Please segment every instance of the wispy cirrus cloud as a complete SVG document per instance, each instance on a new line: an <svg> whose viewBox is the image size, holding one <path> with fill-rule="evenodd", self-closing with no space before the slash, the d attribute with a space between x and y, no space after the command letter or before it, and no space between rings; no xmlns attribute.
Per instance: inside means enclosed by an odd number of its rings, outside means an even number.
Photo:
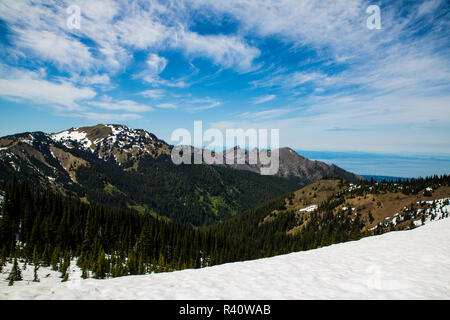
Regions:
<svg viewBox="0 0 450 320"><path fill-rule="evenodd" d="M161 103L156 105L157 108L166 109L177 109L177 106L175 104L171 103Z"/></svg>
<svg viewBox="0 0 450 320"><path fill-rule="evenodd" d="M245 112L238 115L238 117L243 119L260 120L265 120L278 118L295 111L295 109L289 108L273 108L275 109L271 109L253 112Z"/></svg>
<svg viewBox="0 0 450 320"><path fill-rule="evenodd" d="M235 35L203 35L189 30L188 19L183 17L191 15L188 9L182 10L161 1L147 3L114 1L110 0L99 3L91 1L62 1L51 4L44 2L21 2L6 0L0 4L0 18L7 22L17 48L29 50L36 58L54 62L62 70L74 73L80 70L94 72L101 68L115 73L131 62L134 50L157 50L167 48L178 50L190 57L203 57L224 68L234 68L243 73L252 68L254 59L259 56L259 50ZM66 8L74 4L78 5L82 12L82 27L77 30L69 30L66 25L67 14ZM161 68L163 60L154 61L150 55L149 68ZM90 40L81 42L80 38Z"/></svg>
<svg viewBox="0 0 450 320"><path fill-rule="evenodd" d="M134 77L139 78L149 83L157 83L162 81L159 76L160 73L163 72L167 65L168 61L167 59L158 55L154 53L150 53L148 57L145 64L146 64L145 69L136 75Z"/></svg>
<svg viewBox="0 0 450 320"><path fill-rule="evenodd" d="M166 92L164 90L160 89L148 89L150 90L146 90L139 93L139 95L143 96L147 98L158 99L164 97Z"/></svg>
<svg viewBox="0 0 450 320"><path fill-rule="evenodd" d="M262 78L254 81L251 83L256 87L279 87L285 89L291 89L300 87L308 84L316 86L329 86L336 85L339 81L339 75L328 75L325 73L318 71L294 71L292 72L277 72L274 74L269 74Z"/></svg>
<svg viewBox="0 0 450 320"><path fill-rule="evenodd" d="M85 77L81 77L80 82L85 85L109 85L111 81L110 77L106 74L96 74L94 75Z"/></svg>
<svg viewBox="0 0 450 320"><path fill-rule="evenodd" d="M209 58L217 65L227 68L231 68L241 72L246 72L254 70L255 67L253 62L260 54L259 48L253 47L237 36L211 35L200 35L194 32L179 30L177 34L177 38L173 46L178 47L188 56Z"/></svg>
<svg viewBox="0 0 450 320"><path fill-rule="evenodd" d="M194 106L188 108L188 110L193 111L191 112L203 111L211 109L216 108L222 105L222 102L206 97L208 98L196 99L192 100L191 99L190 104Z"/></svg>
<svg viewBox="0 0 450 320"><path fill-rule="evenodd" d="M268 95L267 95L254 98L253 101L254 104L260 104L268 102L274 100L276 97L276 95L272 94Z"/></svg>

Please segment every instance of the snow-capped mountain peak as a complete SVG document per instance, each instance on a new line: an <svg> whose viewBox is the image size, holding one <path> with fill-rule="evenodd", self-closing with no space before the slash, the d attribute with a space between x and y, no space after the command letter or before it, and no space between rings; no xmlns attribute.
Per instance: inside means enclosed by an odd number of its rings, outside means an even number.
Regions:
<svg viewBox="0 0 450 320"><path fill-rule="evenodd" d="M98 157L106 160L112 157L120 164L132 158L147 154L154 155L158 155L162 153L166 153L169 149L167 144L157 138L153 134L141 129L132 129L125 125L109 124L106 125L101 124L91 127L74 128L57 133L55 133L50 136L53 141L61 144L70 149L77 147L90 152L95 153Z"/></svg>

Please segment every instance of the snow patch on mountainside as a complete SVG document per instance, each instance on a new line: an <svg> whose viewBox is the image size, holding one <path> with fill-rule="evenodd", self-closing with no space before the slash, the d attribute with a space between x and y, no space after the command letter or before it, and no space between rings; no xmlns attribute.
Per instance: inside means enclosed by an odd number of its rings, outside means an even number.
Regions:
<svg viewBox="0 0 450 320"><path fill-rule="evenodd" d="M85 132L79 131L76 129L72 129L74 130L67 130L60 133L58 133L51 135L51 138L56 142L62 142L62 143L70 141L75 141L79 143L84 149L90 149L92 143L87 137L87 133ZM66 147L71 148L69 145L65 144Z"/></svg>
<svg viewBox="0 0 450 320"><path fill-rule="evenodd" d="M312 212L318 208L318 206L316 205L312 205L305 208L303 208L296 210L299 212Z"/></svg>
<svg viewBox="0 0 450 320"><path fill-rule="evenodd" d="M86 138L86 133L84 132L80 132L76 130L72 130L74 131L64 131L60 133L53 134L52 136L53 140L58 141L71 140L80 142Z"/></svg>
<svg viewBox="0 0 450 320"><path fill-rule="evenodd" d="M405 220L405 216L408 215L410 219L417 219L413 221L415 227L427 224L435 220L446 218L450 215L450 198L436 199L438 200L415 202L419 205L427 204L432 206L426 209L419 208L412 212L409 208L405 207L403 208L401 213L395 213L393 217L384 217L387 222L381 223L369 229L371 231L375 230L381 225L387 227L391 225L395 226L396 224Z"/></svg>
<svg viewBox="0 0 450 320"><path fill-rule="evenodd" d="M32 282L32 265L24 273L24 281L16 282L11 288L6 280L11 265L6 266L0 278L0 299L450 299L450 219L442 219L413 230L392 232L355 241L333 245L318 249L251 261L232 263L196 270L189 270L140 276L130 276L104 280L80 279L80 270L72 265L69 281L61 282L60 273L43 268L39 270L40 283Z"/></svg>

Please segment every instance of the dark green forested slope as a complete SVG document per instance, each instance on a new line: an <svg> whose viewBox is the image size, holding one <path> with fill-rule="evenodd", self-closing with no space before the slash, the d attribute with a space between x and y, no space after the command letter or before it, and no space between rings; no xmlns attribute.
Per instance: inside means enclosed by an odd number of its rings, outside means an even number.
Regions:
<svg viewBox="0 0 450 320"><path fill-rule="evenodd" d="M85 278L91 270L93 276L99 278L167 271L188 268L196 268L238 260L241 250L239 246L211 232L197 229L132 211L106 209L102 206L89 205L78 200L61 196L50 191L38 192L30 187L27 182L14 182L3 187L6 191L1 209L0 228L0 266L3 266L6 259L19 258L26 260L29 264L51 266L65 275L68 263L73 257L78 257L78 264L83 270Z"/></svg>
<svg viewBox="0 0 450 320"><path fill-rule="evenodd" d="M126 208L131 206L165 216L177 221L198 226L210 224L257 206L269 200L291 191L298 189L300 185L298 181L269 176L262 176L255 173L216 166L202 165L174 165L171 161L169 156L163 155L158 158L146 157L140 160L136 170L123 170L129 163L120 168L112 160L106 163L100 160L90 159L90 166L80 166L76 173L77 181L83 186L88 202L104 204L110 207Z"/></svg>

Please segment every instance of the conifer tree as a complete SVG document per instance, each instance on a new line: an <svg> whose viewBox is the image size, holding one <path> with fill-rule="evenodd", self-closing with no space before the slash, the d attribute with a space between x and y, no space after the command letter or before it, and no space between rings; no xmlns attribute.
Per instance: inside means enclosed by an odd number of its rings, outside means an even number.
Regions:
<svg viewBox="0 0 450 320"><path fill-rule="evenodd" d="M162 251L161 250L159 257L159 259L157 265L157 272L164 272L165 270L165 259Z"/></svg>
<svg viewBox="0 0 450 320"><path fill-rule="evenodd" d="M59 252L58 248L55 248L53 251L53 252L50 263L52 267L52 270L56 271L58 270L59 256Z"/></svg>
<svg viewBox="0 0 450 320"><path fill-rule="evenodd" d="M48 247L49 246L45 245L44 250L41 257L40 261L42 261L44 267L48 267L50 263Z"/></svg>
<svg viewBox="0 0 450 320"><path fill-rule="evenodd" d="M69 253L66 253L62 262L60 266L61 278L66 278L67 271L70 266L70 257Z"/></svg>
<svg viewBox="0 0 450 320"><path fill-rule="evenodd" d="M138 262L138 273L141 274L146 274L146 264L144 263L144 259L143 254L140 254Z"/></svg>
<svg viewBox="0 0 450 320"><path fill-rule="evenodd" d="M136 275L138 271L138 269L136 265L136 259L134 254L135 253L131 251L129 255L128 254L127 263L127 268L130 275Z"/></svg>
<svg viewBox="0 0 450 320"><path fill-rule="evenodd" d="M7 279L8 281L9 279L9 286L12 286L15 281L20 281L22 280L22 276L20 268L18 264L17 258L15 258L14 261L11 271Z"/></svg>
<svg viewBox="0 0 450 320"><path fill-rule="evenodd" d="M94 264L93 270L94 272L95 278L102 279L104 279L106 277L108 269L108 262L105 257L105 252L102 250L100 250L96 261Z"/></svg>

